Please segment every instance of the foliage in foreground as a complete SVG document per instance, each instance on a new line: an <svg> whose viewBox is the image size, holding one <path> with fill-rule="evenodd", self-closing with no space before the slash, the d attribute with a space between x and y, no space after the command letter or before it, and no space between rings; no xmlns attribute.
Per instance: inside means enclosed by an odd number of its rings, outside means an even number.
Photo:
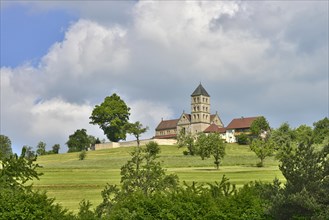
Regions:
<svg viewBox="0 0 329 220"><path fill-rule="evenodd" d="M33 191L31 186L25 186L26 181L41 176L36 170L35 158L30 159L26 158L26 149L24 148L21 156L14 155L2 161L2 167L0 174L0 219L79 219L83 220L104 219L327 219L329 207L329 146L328 142L322 147L315 149L311 142L304 141L298 144L286 140L281 148L280 169L287 181L283 186L277 179L271 185L257 182L247 184L238 190L228 180L224 175L219 182L204 184L195 183L179 185L177 175L167 175L157 159L160 152L158 145L152 141L144 148L136 148L131 158L121 169L121 186L107 185L102 192L103 202L97 206L95 210L91 210L91 202L83 200L80 204L80 212L75 216L56 204L43 193Z"/></svg>
<svg viewBox="0 0 329 220"><path fill-rule="evenodd" d="M10 156L9 158L5 158L2 162L2 167L0 171L0 219L67 219L74 219L74 216L57 204L54 203L54 199L49 199L45 193L37 192L33 191L31 186L26 185L26 182L35 178L38 179L41 174L37 172L38 164L35 164L36 158L27 158L26 155L27 149L24 147L20 156L15 154Z"/></svg>

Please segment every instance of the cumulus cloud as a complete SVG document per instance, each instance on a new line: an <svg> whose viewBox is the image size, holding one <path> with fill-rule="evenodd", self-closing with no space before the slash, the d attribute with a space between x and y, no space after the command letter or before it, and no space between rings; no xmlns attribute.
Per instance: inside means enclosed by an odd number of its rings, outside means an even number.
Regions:
<svg viewBox="0 0 329 220"><path fill-rule="evenodd" d="M151 128L143 137L153 137L154 129L161 119L178 118L183 111L190 112L190 95L201 81L211 96L213 113L218 110L225 124L229 123L232 118L243 116L265 115L274 127L285 121L298 125L304 123L310 124L328 115L328 2L282 2L180 1L140 1L119 3L107 2L92 5L88 2L51 3L37 2L30 3L39 10L49 10L57 8L79 14L81 18L67 29L63 41L54 43L37 67L23 65L13 69L1 68L1 132L13 137L20 145L25 144L36 145L37 141L45 139L64 143L69 135L77 129L86 128L90 134L102 137L102 132L96 127L89 124L89 116L94 106L102 102L105 97L115 92L119 94L131 108L131 121L138 121Z"/></svg>

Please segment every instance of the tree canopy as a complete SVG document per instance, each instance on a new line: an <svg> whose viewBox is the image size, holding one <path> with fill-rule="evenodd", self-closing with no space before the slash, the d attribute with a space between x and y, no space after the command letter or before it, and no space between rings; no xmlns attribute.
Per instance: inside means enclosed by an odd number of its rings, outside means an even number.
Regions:
<svg viewBox="0 0 329 220"><path fill-rule="evenodd" d="M78 152L83 150L87 150L90 146L91 142L86 130L87 129L78 129L73 134L69 136L69 140L66 143L69 149L68 152Z"/></svg>
<svg viewBox="0 0 329 220"><path fill-rule="evenodd" d="M251 134L257 137L261 135L262 132L268 131L270 130L270 126L268 122L264 116L260 116L262 117L259 117L253 121L250 127Z"/></svg>
<svg viewBox="0 0 329 220"><path fill-rule="evenodd" d="M137 145L139 148L140 143L140 139L139 139L141 135L141 134L145 133L148 129L148 127L143 127L143 125L138 121L134 123L128 123L126 127L128 133L134 135L137 141Z"/></svg>
<svg viewBox="0 0 329 220"><path fill-rule="evenodd" d="M224 158L225 154L225 144L223 140L220 135L221 134L215 133L211 133L207 135L203 133L202 133L200 134L199 134L197 139L196 141L196 145L198 149L198 153L201 157L203 159L213 156L215 161L214 162L216 169L218 169L222 159Z"/></svg>
<svg viewBox="0 0 329 220"><path fill-rule="evenodd" d="M328 117L325 117L325 118L314 123L313 124L314 128L313 133L314 131L314 142L318 144L321 144L326 137L329 137L329 121Z"/></svg>
<svg viewBox="0 0 329 220"><path fill-rule="evenodd" d="M130 113L129 114L130 109L122 99L115 92L113 95L105 98L103 103L95 106L90 117L90 123L93 124L99 125L99 126L110 141L116 142L120 140L125 140L127 131L126 132L126 127L128 123L129 119Z"/></svg>

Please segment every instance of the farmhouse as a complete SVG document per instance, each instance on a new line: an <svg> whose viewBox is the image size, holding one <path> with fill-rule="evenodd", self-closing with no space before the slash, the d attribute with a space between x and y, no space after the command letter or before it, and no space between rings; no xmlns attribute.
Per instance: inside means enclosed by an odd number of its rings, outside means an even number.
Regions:
<svg viewBox="0 0 329 220"><path fill-rule="evenodd" d="M252 123L257 117L252 117L244 118L244 117L233 119L226 128L225 128L223 123L219 116L217 110L215 114L211 114L210 109L211 105L210 96L204 88L201 83L199 85L191 95L191 112L190 114L183 112L179 119L163 120L163 118L158 125L155 130L155 139L176 139L178 134L181 132L195 134L202 132L207 133L220 133L223 139L227 142L232 143L237 141L235 137L243 132L245 133L248 132Z"/></svg>

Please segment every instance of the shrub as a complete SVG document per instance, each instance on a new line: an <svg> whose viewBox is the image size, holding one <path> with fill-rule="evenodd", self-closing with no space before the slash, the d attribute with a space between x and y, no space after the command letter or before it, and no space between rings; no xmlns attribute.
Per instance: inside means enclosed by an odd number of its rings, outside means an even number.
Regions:
<svg viewBox="0 0 329 220"><path fill-rule="evenodd" d="M84 160L86 157L86 151L84 150L80 152L79 155L79 160Z"/></svg>

